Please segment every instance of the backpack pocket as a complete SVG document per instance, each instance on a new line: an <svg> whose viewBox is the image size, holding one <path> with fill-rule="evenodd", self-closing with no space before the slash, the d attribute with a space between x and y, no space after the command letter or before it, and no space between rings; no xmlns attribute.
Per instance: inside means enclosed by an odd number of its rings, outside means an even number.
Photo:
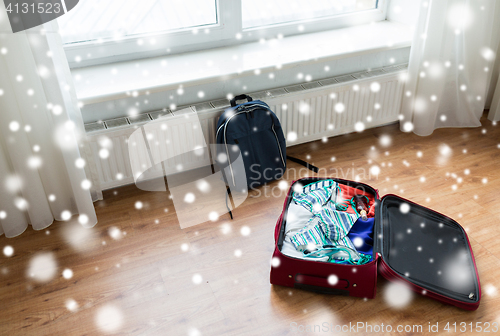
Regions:
<svg viewBox="0 0 500 336"><path fill-rule="evenodd" d="M254 188L271 181L281 178L283 175L286 167L285 154L274 129L268 129L263 131L239 138L235 140L238 144L244 162L247 181L249 188Z"/></svg>

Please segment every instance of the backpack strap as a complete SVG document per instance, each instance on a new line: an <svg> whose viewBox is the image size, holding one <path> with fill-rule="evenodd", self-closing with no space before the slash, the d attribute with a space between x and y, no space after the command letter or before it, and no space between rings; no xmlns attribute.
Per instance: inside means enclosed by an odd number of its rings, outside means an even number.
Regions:
<svg viewBox="0 0 500 336"><path fill-rule="evenodd" d="M293 157L287 155L286 158L291 161L299 164L304 166L312 171L316 173L318 173L319 169L315 166L303 160Z"/></svg>
<svg viewBox="0 0 500 336"><path fill-rule="evenodd" d="M248 102L251 102L253 99L249 96L245 94L235 96L233 99L230 100L231 107L235 107L237 105L236 102L236 101L240 100L247 99Z"/></svg>
<svg viewBox="0 0 500 336"><path fill-rule="evenodd" d="M228 197L230 194L230 189L228 188L226 188L226 198L225 196L226 207L230 216L231 220L233 219L233 215L228 205ZM231 204L233 207L234 210L234 205L231 199Z"/></svg>

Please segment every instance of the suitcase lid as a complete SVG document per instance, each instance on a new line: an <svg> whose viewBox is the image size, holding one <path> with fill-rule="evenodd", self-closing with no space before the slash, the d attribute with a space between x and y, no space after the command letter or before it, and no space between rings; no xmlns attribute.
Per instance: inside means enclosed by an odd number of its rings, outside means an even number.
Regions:
<svg viewBox="0 0 500 336"><path fill-rule="evenodd" d="M456 221L442 214L393 194L383 196L377 207L377 212L375 218L375 232L376 236L374 250L382 259L382 268L386 270L380 273L390 281L404 280L429 292L429 296L439 299L443 297L454 302L458 305L465 305L478 306L481 294L479 280L471 247L465 231Z"/></svg>

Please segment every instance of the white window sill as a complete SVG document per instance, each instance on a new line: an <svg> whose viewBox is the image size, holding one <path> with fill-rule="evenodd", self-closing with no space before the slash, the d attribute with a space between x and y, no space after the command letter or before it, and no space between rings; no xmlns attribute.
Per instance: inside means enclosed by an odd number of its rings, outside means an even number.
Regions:
<svg viewBox="0 0 500 336"><path fill-rule="evenodd" d="M73 69L72 73L75 83L78 100L84 104L83 114L86 122L111 117L116 117L117 107L111 112L102 111L102 116L85 118L85 109L100 109L111 101L128 101L147 97L151 101L155 93L163 96L167 91L171 98L181 84L184 89L195 86L195 94L190 92L188 103L198 103L214 97L199 97L196 94L200 88L211 83L233 80L232 84L241 77L261 75L264 85L272 85L266 73L274 72L290 80L290 84L305 81L297 78L297 73L302 72L299 67L317 64L322 66L318 79L332 76L331 72L325 74L322 64L326 61L334 61L382 51L405 48L411 45L412 34L410 27L401 23L382 21L366 25L289 37L279 40L269 41L263 44L258 42L174 55ZM138 108L144 113L158 107L150 105ZM241 87L229 92L240 94ZM217 98L222 98L227 94L220 91ZM344 73L342 69L333 69L340 74ZM165 100L162 107L169 107ZM185 95L182 99L188 99ZM277 67L281 68L278 73Z"/></svg>

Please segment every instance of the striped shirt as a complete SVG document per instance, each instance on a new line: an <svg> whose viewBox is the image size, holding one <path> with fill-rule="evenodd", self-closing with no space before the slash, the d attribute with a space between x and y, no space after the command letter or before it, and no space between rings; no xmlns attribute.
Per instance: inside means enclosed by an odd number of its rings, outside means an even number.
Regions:
<svg viewBox="0 0 500 336"><path fill-rule="evenodd" d="M295 203L300 205L310 211L312 216L306 227L292 236L290 240L298 251L303 251L306 249L314 247L321 247L325 245L339 245L351 248L356 251L355 247L347 235L351 228L359 217L357 214L353 214L337 210L337 206L340 196L340 189L337 182L331 180L323 180L306 185L300 190L296 187L294 188L293 199ZM310 221L316 221L316 225L310 226Z"/></svg>

